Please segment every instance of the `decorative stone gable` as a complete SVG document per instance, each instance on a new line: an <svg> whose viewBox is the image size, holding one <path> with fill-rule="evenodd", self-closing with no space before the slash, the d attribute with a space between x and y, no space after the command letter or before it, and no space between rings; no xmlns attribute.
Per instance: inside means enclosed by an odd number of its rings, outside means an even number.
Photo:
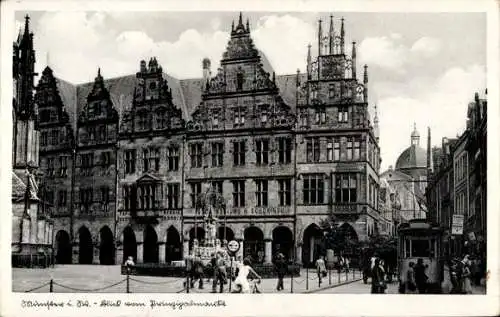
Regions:
<svg viewBox="0 0 500 317"><path fill-rule="evenodd" d="M35 100L38 110L38 120L41 125L58 122L60 124L69 123L69 116L65 109L64 105L57 87L57 81L53 74L51 67L46 67L43 71L37 87L36 86Z"/></svg>
<svg viewBox="0 0 500 317"><path fill-rule="evenodd" d="M109 92L105 86L104 81L99 68L97 76L94 81L93 87L91 91L87 97L87 103L80 112L78 119L78 124L85 124L91 121L103 120L108 121L118 121L118 113L114 107L111 101Z"/></svg>

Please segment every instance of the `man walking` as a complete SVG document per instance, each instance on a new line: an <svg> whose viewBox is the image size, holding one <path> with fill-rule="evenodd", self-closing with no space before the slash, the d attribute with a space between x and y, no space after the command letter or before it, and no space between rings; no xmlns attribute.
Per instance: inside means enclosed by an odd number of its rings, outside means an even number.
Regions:
<svg viewBox="0 0 500 317"><path fill-rule="evenodd" d="M278 278L277 291L280 291L284 289L284 284L283 280L287 270L287 266L285 260L284 255L280 253L278 253L276 260L275 266L276 268Z"/></svg>
<svg viewBox="0 0 500 317"><path fill-rule="evenodd" d="M326 267L324 259L324 256L320 256L316 262L316 266L317 274L319 281L319 285L321 285L323 276L324 277L326 277L327 274Z"/></svg>

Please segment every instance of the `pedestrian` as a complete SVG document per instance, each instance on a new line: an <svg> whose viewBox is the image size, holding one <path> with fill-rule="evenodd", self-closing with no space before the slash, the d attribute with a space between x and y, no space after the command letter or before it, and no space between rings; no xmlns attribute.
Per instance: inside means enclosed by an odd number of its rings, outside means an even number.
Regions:
<svg viewBox="0 0 500 317"><path fill-rule="evenodd" d="M129 268L135 265L134 261L132 256L128 256L128 257L125 263L125 267L126 265L128 269Z"/></svg>
<svg viewBox="0 0 500 317"><path fill-rule="evenodd" d="M427 276L425 271L428 266L423 264L423 260L424 259L420 258L417 261L417 263L414 268L415 274L415 278L417 287L420 294L426 293L427 291L427 284L428 276Z"/></svg>
<svg viewBox="0 0 500 317"><path fill-rule="evenodd" d="M194 283L193 278L194 278L193 259L192 255L187 255L184 260L185 260L185 270L186 282L185 280L184 285L186 288L189 284L190 288L193 288Z"/></svg>
<svg viewBox="0 0 500 317"><path fill-rule="evenodd" d="M285 275L287 271L287 265L285 261L284 255L282 253L278 253L275 263L275 266L278 278L277 288L277 291L280 291L284 289L284 282L283 280Z"/></svg>
<svg viewBox="0 0 500 317"><path fill-rule="evenodd" d="M319 284L321 285L323 276L324 277L326 277L327 274L326 267L323 254L317 259L316 263L316 267L317 275L319 280Z"/></svg>
<svg viewBox="0 0 500 317"><path fill-rule="evenodd" d="M255 275L260 282L261 277L254 271L254 270L250 265L250 260L246 258L241 265L239 265L238 271L238 275L235 280L235 293L250 293L250 284L248 280L248 276L250 272L251 273Z"/></svg>
<svg viewBox="0 0 500 317"><path fill-rule="evenodd" d="M415 278L415 273L414 269L415 263L413 262L409 262L409 267L406 276L406 282L405 293L410 294L416 294L417 292L417 288Z"/></svg>
<svg viewBox="0 0 500 317"><path fill-rule="evenodd" d="M215 261L213 262L214 274L212 288L212 293L216 293L216 287L218 283L219 285L219 292L223 294L224 285L226 282L227 275L226 274L226 266L225 262L223 258L223 254L219 252L217 252L215 256Z"/></svg>
<svg viewBox="0 0 500 317"><path fill-rule="evenodd" d="M194 277L194 281L191 283L191 287L194 287L194 283L197 279L198 281L198 287L199 289L203 289L204 266L201 260L201 256L195 256L193 263Z"/></svg>
<svg viewBox="0 0 500 317"><path fill-rule="evenodd" d="M465 294L472 294L472 289L471 276L472 276L470 268L470 261L468 255L466 255L462 261L462 270L463 288L462 292Z"/></svg>
<svg viewBox="0 0 500 317"><path fill-rule="evenodd" d="M375 294L384 293L386 288L384 280L384 273L380 265L380 261L377 257L374 262L374 264L371 275L372 277L371 293Z"/></svg>
<svg viewBox="0 0 500 317"><path fill-rule="evenodd" d="M344 259L344 263L346 271L349 272L350 268L350 261L348 257L345 257Z"/></svg>

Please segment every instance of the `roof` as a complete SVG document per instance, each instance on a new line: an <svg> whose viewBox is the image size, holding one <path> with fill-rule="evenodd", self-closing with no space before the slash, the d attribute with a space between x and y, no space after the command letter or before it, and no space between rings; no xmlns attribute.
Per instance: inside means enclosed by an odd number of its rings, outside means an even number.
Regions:
<svg viewBox="0 0 500 317"><path fill-rule="evenodd" d="M398 158L396 162L396 170L409 169L422 168L426 168L427 164L427 155L426 151L422 148L416 145L412 145L404 150Z"/></svg>

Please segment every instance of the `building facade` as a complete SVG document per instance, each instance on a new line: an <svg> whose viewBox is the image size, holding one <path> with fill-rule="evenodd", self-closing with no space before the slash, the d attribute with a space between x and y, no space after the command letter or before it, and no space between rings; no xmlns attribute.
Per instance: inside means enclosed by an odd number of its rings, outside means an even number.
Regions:
<svg viewBox="0 0 500 317"><path fill-rule="evenodd" d="M134 75L104 80L99 72L93 83L79 85L74 89L60 89L65 108L74 108L76 139L73 149L75 160L72 187L72 211L69 219L59 219L58 231L72 231L73 263L121 263L130 255L140 263L168 262L182 259L189 251L195 239L201 242L204 238L203 215L197 205L198 197L209 190L215 191L225 200L225 208L216 211L219 221L218 238L222 240L239 240L241 256L251 256L258 263L270 263L277 252L283 253L289 260L309 265L319 256L319 244L323 234L322 221L333 218L354 240L363 241L377 233L379 220L379 185L380 149L378 145L378 118L371 122L368 107L368 69L363 67L363 77L357 76L356 43L347 45L343 18L338 33L331 17L328 31L324 32L321 20L318 27L318 55L313 58L310 46L305 73L276 76L263 53L256 48L251 38L250 23L241 16L232 26L230 38L218 69L212 74L209 59L202 60L202 78L181 80L166 75L156 58L140 62L139 71ZM351 47L350 54L346 53L347 46Z"/></svg>
<svg viewBox="0 0 500 317"><path fill-rule="evenodd" d="M40 189L44 176L39 170L40 136L40 130L35 103L33 96L34 86L34 77L38 74L34 73L35 55L33 44L33 34L29 29L29 17L26 16L24 31L13 44L13 106L12 175L12 262L12 266L27 265L32 265L31 260L27 262L22 257L43 254L48 257L43 260L49 260L52 256L53 232L54 225L51 217L53 206L42 198Z"/></svg>

